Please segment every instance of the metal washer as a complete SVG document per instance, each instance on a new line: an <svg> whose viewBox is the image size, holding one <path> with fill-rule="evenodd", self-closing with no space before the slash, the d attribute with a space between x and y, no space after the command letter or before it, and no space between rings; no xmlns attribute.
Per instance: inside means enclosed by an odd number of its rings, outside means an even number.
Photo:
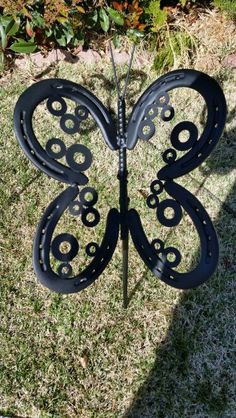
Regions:
<svg viewBox="0 0 236 418"><path fill-rule="evenodd" d="M163 160L166 164L170 164L174 162L176 160L177 154L175 150L171 148L168 148L162 155Z"/></svg>
<svg viewBox="0 0 236 418"><path fill-rule="evenodd" d="M154 135L155 131L155 126L153 122L149 119L144 119L146 120L141 121L139 125L138 133L138 137L143 140L148 140ZM144 133L143 130L145 127L149 127L150 128L147 133Z"/></svg>
<svg viewBox="0 0 236 418"><path fill-rule="evenodd" d="M174 117L175 111L174 113L174 109L173 107L169 105L166 105L162 108L160 116L163 121L169 121ZM170 113L167 117L166 113L168 110Z"/></svg>
<svg viewBox="0 0 236 418"><path fill-rule="evenodd" d="M73 144L73 145L69 147L67 151L66 158L68 165L75 171L82 172L86 170L91 166L92 162L92 154L90 150L85 146L81 144ZM79 153L83 154L85 158L84 162L80 163L77 163L74 159L74 157L75 153Z"/></svg>
<svg viewBox="0 0 236 418"><path fill-rule="evenodd" d="M70 214L74 216L78 216L81 215L82 211L82 205L80 201L79 200L75 200L71 202L68 207ZM76 209L77 205L80 208Z"/></svg>
<svg viewBox="0 0 236 418"><path fill-rule="evenodd" d="M45 148L47 153L49 156L50 157L55 159L59 159L65 156L66 152L66 147L64 143L61 139L57 138L52 138L48 140L48 141ZM56 145L60 147L60 150L57 152L53 151L52 148L53 145Z"/></svg>
<svg viewBox="0 0 236 418"><path fill-rule="evenodd" d="M157 195L162 193L162 192L164 188L163 183L159 180L155 180L151 183L150 188L153 194ZM160 186L159 187L159 188L157 191L155 188L156 185Z"/></svg>
<svg viewBox="0 0 236 418"><path fill-rule="evenodd" d="M180 151L184 151L189 149L193 147L193 145L197 142L198 136L198 130L195 124L189 121L185 121L178 123L173 129L171 133L171 138L170 136L172 146L176 149ZM183 130L187 130L189 133L189 138L186 142L181 142L179 139L179 135Z"/></svg>
<svg viewBox="0 0 236 418"><path fill-rule="evenodd" d="M80 123L76 117L72 114L67 113L62 116L60 122L60 126L63 131L68 134L74 134L78 132L79 131ZM66 122L68 121L72 121L74 125L71 127L66 126Z"/></svg>
<svg viewBox="0 0 236 418"><path fill-rule="evenodd" d="M97 251L99 248L98 244L95 242L91 242L87 244L86 248L86 252L88 256L93 257L96 255ZM91 250L94 249L94 251Z"/></svg>
<svg viewBox="0 0 236 418"><path fill-rule="evenodd" d="M56 96L50 96L47 101L47 108L50 113L55 116L60 116L64 115L67 110L67 106L65 101L62 97L58 96L54 95ZM56 102L57 102L61 104L61 109L54 109L53 107L53 103Z"/></svg>
<svg viewBox="0 0 236 418"><path fill-rule="evenodd" d="M98 195L95 189L91 187L86 187L82 189L79 195L81 203L85 206L87 207L91 207L91 206L95 205L98 199ZM91 193L92 195L92 199L90 200L86 200L86 195L87 193Z"/></svg>
<svg viewBox="0 0 236 418"><path fill-rule="evenodd" d="M77 239L72 235L68 233L63 233L58 235L54 238L54 239L51 244L51 250L54 257L58 260L66 262L71 261L77 254L79 250L79 245ZM67 242L71 245L71 249L66 253L62 253L59 248L61 243L64 243L62 242Z"/></svg>
<svg viewBox="0 0 236 418"><path fill-rule="evenodd" d="M160 253L162 253L164 250L164 244L162 240L160 239L154 239L151 243L151 244L153 248L157 254ZM159 247L157 250L156 245L157 243L159 246Z"/></svg>
<svg viewBox="0 0 236 418"><path fill-rule="evenodd" d="M86 120L89 114L89 113L86 107L81 105L78 105L75 110L75 116L81 121ZM80 114L82 113L78 113L82 111L84 113Z"/></svg>
<svg viewBox="0 0 236 418"><path fill-rule="evenodd" d="M157 207L159 203L159 200L156 194L151 194L147 197L146 202L148 207L152 209L158 208ZM152 200L154 200L154 203L152 203Z"/></svg>
<svg viewBox="0 0 236 418"><path fill-rule="evenodd" d="M85 226L89 227L93 227L97 225L99 223L100 219L100 215L98 211L94 208L93 207L89 207L85 209L83 209L82 214L82 221ZM89 222L87 218L89 214L93 214L94 216L94 220L90 221Z"/></svg>
<svg viewBox="0 0 236 418"><path fill-rule="evenodd" d="M180 262L182 257L181 256L181 252L180 254L179 250L174 247L168 247L164 249L163 254L165 254L166 257L165 264L169 267L173 268L178 266ZM169 253L173 253L175 256L175 260L171 261L168 260L167 257Z"/></svg>
<svg viewBox="0 0 236 418"><path fill-rule="evenodd" d="M182 218L182 210L180 204L175 201L176 200L170 199L166 199L159 203L156 214L159 221L162 225L169 227L178 225ZM169 219L165 217L164 212L166 208L171 208L174 210L174 214L173 218Z"/></svg>
<svg viewBox="0 0 236 418"><path fill-rule="evenodd" d="M70 264L65 262L66 263L61 263L57 269L58 275L62 278L66 278L71 276L72 274L72 268ZM65 268L67 269L67 273L63 272L64 267Z"/></svg>

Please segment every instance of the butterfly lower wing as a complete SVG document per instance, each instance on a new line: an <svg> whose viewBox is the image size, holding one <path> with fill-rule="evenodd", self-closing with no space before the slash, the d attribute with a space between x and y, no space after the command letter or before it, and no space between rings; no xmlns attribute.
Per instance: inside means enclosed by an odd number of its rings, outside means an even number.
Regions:
<svg viewBox="0 0 236 418"><path fill-rule="evenodd" d="M99 246L97 242L91 242L87 244L86 249L87 254L94 259L78 274L74 275L72 268L71 263L81 249L79 241L75 235L65 232L57 235L53 238L56 226L61 216L69 206L79 196L78 187L75 185L69 187L58 196L49 206L46 210L38 226L34 242L34 268L41 283L50 289L57 292L64 293L72 293L80 291L93 283L106 267L112 256L115 249L118 238L119 230L119 214L116 209L112 209L108 212L105 233ZM70 243L70 249L67 253L60 251L60 245L64 242ZM58 261L57 265L52 265L52 257ZM82 208L82 217L84 212Z"/></svg>
<svg viewBox="0 0 236 418"><path fill-rule="evenodd" d="M138 212L133 209L129 211L129 225L132 238L136 248L144 262L158 278L175 288L186 289L195 287L206 281L214 272L218 262L219 250L218 242L215 230L208 214L197 198L181 186L173 182L167 182L165 188L168 193L173 199L169 199L163 200L162 208L157 209L157 215L160 221L168 223L168 219L164 218L163 208L171 204L175 209L175 216L172 221L175 225L181 221L182 216L181 211L182 206L191 218L199 236L200 240L201 254L200 259L197 265L193 270L186 272L179 272L174 269L181 262L181 251L175 247L164 247L164 243L159 239L153 240L151 244L147 238L142 225ZM168 261L168 252L174 254L175 260L171 262ZM155 248L156 244L163 246L158 252ZM166 257L163 261L163 253ZM162 257L158 256L161 252Z"/></svg>

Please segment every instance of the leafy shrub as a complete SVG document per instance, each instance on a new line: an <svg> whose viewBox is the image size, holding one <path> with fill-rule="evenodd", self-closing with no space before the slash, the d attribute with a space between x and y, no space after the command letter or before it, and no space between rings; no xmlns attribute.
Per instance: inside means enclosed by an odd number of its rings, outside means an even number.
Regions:
<svg viewBox="0 0 236 418"><path fill-rule="evenodd" d="M46 50L56 46L72 49L84 44L88 46L92 38L97 38L99 33L107 33L112 34L115 42L118 38L114 35L125 34L135 42L148 33L156 40L159 50L159 56L155 61L155 65L158 69L161 63L172 66L175 54L179 55L184 47L189 48L191 42L185 32L175 31L169 35L168 7L164 7L168 2L157 0L121 0L117 1L109 0L30 0L0 0L0 63L4 62L4 56L8 53L32 53L38 48ZM232 0L214 0L213 4L229 14L233 18L236 14L236 2ZM189 9L192 3L206 3L193 0L179 0L171 3Z"/></svg>
<svg viewBox="0 0 236 418"><path fill-rule="evenodd" d="M225 12L229 19L235 19L236 17L236 1L234 0L215 0L211 3L216 7L217 7L223 11L224 12Z"/></svg>

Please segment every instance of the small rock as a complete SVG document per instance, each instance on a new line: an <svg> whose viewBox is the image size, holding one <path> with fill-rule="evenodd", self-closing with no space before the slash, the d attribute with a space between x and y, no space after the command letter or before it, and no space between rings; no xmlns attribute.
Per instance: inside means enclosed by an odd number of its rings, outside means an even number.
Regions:
<svg viewBox="0 0 236 418"><path fill-rule="evenodd" d="M91 49L86 50L88 51L82 51L77 54L77 58L78 57L82 60L89 64L93 64L101 60L101 55L97 52Z"/></svg>
<svg viewBox="0 0 236 418"><path fill-rule="evenodd" d="M236 54L231 54L224 58L224 60L222 62L223 66L231 68L236 69Z"/></svg>
<svg viewBox="0 0 236 418"><path fill-rule="evenodd" d="M126 52L120 52L115 50L113 51L114 59L116 64L121 65L128 63L130 59L130 55Z"/></svg>
<svg viewBox="0 0 236 418"><path fill-rule="evenodd" d="M85 354L84 356L79 357L79 359L81 366L85 369L87 368L88 364L88 358Z"/></svg>

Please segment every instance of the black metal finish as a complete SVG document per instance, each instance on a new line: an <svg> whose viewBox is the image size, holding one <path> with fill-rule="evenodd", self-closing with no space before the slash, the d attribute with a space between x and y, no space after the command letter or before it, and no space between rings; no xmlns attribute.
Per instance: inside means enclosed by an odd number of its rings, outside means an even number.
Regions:
<svg viewBox="0 0 236 418"><path fill-rule="evenodd" d="M45 286L57 292L68 293L77 292L92 284L103 271L111 259L117 243L119 232L122 243L122 267L124 308L128 303L128 265L129 231L138 252L145 263L157 277L173 287L184 289L192 288L206 281L213 273L217 265L219 251L217 237L211 221L207 213L195 196L174 181L200 165L208 156L218 141L224 127L226 115L226 105L223 93L217 82L205 74L192 70L178 70L169 73L161 77L152 84L139 99L133 110L126 128L125 103L124 95L118 94L118 126L117 129L108 111L98 99L81 86L66 80L46 80L33 85L22 94L17 103L14 115L14 123L16 135L23 150L35 166L50 176L69 185L47 208L38 226L34 243L34 268L39 279ZM205 128L200 136L194 123L184 120L173 127L170 137L171 147L167 149L162 156L165 166L158 171L157 176L150 184L150 194L147 198L147 208L154 212L159 223L169 228L177 226L181 221L184 210L191 218L200 238L201 254L198 265L190 272L183 273L176 270L182 259L180 250L172 246L166 247L164 242L158 237L150 242L145 234L139 214L135 209L129 209L127 159L127 149L132 150L140 139L148 141L155 134L157 121L159 117L165 122L174 119L175 110L171 104L169 91L182 87L188 87L199 92L205 101L207 109L207 119ZM50 138L44 149L38 141L34 132L32 121L33 114L37 106L45 99L48 112L58 119L60 128L64 133L72 135L78 132L86 119L91 116L102 133L106 143L111 149L119 151L119 168L118 172L120 199L120 210L110 209L106 222L106 228L101 244L93 241L87 243L85 247L86 254L90 259L89 263L80 274L74 275L71 263L80 251L80 244L76 236L65 232L54 237L55 229L61 217L67 209L72 216L80 217L83 224L89 228L94 228L101 221L98 209L94 207L99 202L96 190L88 185L89 179L85 173L93 164L92 153L86 145L76 143L67 148L60 138ZM74 113L68 112L67 99L72 100L76 105ZM189 133L189 138L184 142L180 141L179 137L183 129ZM74 159L77 152L83 155L84 161L80 164ZM173 214L172 218L165 217L166 208L172 209ZM51 255L61 263L56 266L52 266ZM60 248L65 243L71 247L65 252ZM179 159L177 151L186 152ZM168 198L161 198L164 191L168 194ZM63 157L66 164L59 161Z"/></svg>

